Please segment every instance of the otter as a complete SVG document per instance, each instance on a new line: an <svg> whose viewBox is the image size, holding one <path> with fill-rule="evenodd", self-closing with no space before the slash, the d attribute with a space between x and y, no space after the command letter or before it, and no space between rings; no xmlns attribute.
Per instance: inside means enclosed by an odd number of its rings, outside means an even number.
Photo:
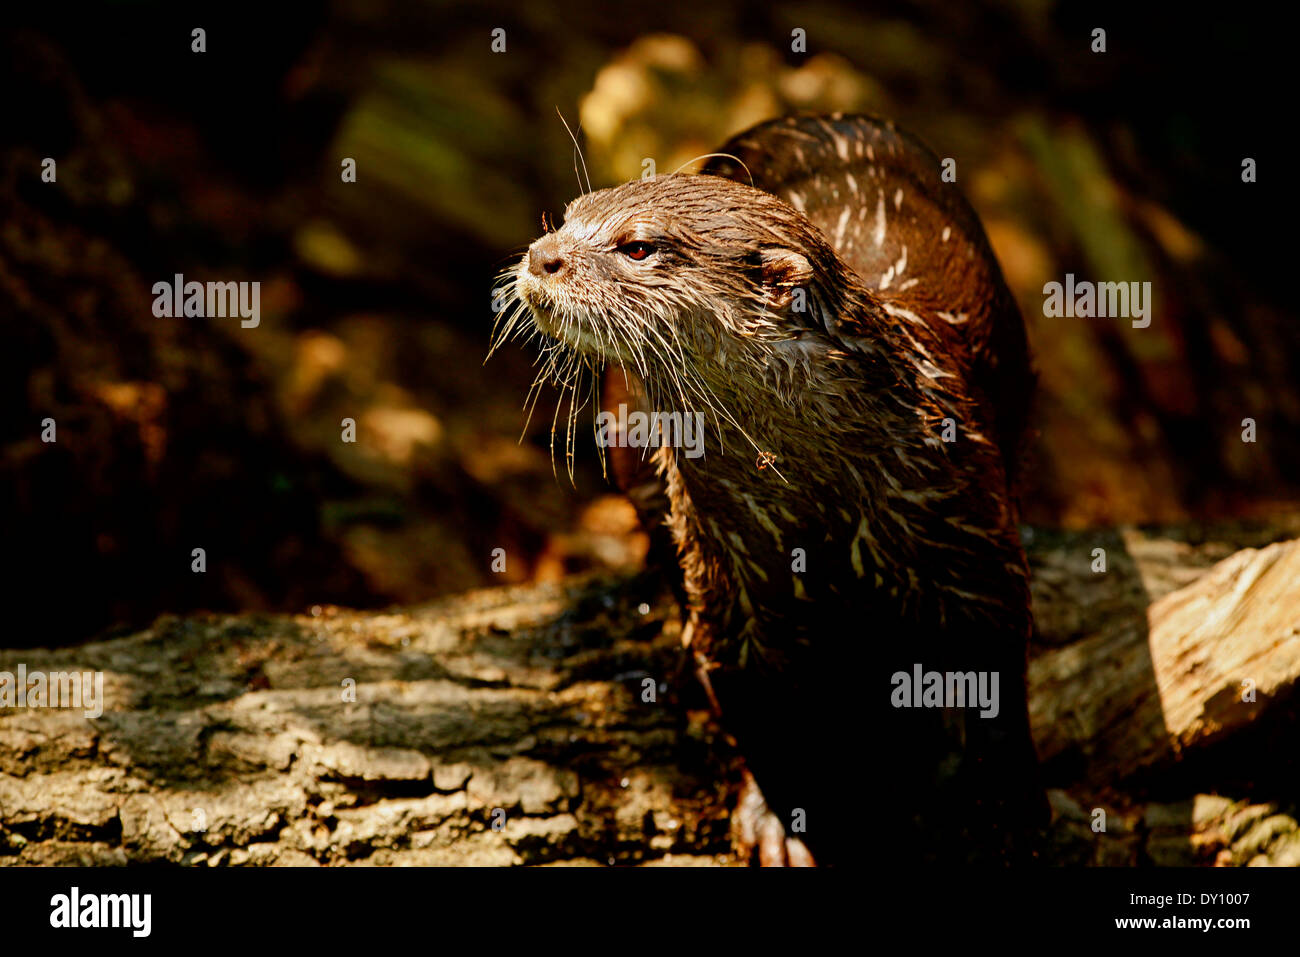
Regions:
<svg viewBox="0 0 1300 957"><path fill-rule="evenodd" d="M895 862L1023 861L1046 811L1026 712L1026 647L1033 625L1014 489L1033 380L1023 323L976 215L954 185L942 181L940 160L916 140L874 117L836 115L775 120L736 136L702 174L660 175L581 195L567 206L563 225L538 238L505 280L516 301L497 338L531 330L544 341L543 378L575 391L605 373L639 408L700 414L712 443L703 457L687 458L671 446L615 459L615 473L650 523L661 522L676 550L686 622L682 634L724 727L733 735L771 813L824 864L862 862L873 852Z"/></svg>

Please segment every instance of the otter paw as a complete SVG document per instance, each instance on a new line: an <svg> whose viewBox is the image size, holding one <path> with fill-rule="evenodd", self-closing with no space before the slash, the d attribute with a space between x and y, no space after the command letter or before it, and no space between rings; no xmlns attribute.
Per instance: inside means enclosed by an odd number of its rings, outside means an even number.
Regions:
<svg viewBox="0 0 1300 957"><path fill-rule="evenodd" d="M768 806L756 781L749 772L745 770L742 786L732 818L733 844L739 857L747 863L764 867L803 866L816 866L812 856L801 840L788 835L781 820Z"/></svg>

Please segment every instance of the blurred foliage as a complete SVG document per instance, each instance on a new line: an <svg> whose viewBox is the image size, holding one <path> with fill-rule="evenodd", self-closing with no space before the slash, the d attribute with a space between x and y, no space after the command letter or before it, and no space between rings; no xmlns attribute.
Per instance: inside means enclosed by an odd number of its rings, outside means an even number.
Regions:
<svg viewBox="0 0 1300 957"><path fill-rule="evenodd" d="M593 449L581 450L576 488L552 475L547 395L519 444L532 354L509 348L484 369L492 279L578 191L580 162L558 110L576 130L594 187L691 163L749 124L789 111L859 110L891 116L958 163L958 180L978 209L1025 314L1043 383L1027 520L1062 527L1262 513L1295 495L1300 469L1300 352L1289 291L1291 243L1279 240L1277 125L1265 92L1287 61L1262 48L1246 14L1209 28L1154 8L1022 0L946 3L637 4L601 10L559 3L376 3L342 0L256 14L147 2L16 13L0 44L8 101L0 135L0 316L10 347L1 359L0 472L7 543L21 568L8 578L10 602L30 609L30 629L12 642L61 644L109 624L195 607L258 609L416 601L449 590L639 560L644 548L627 508L600 478ZM179 271L190 277L262 281L262 325L152 317L149 287ZM1043 318L1042 285L1069 272L1086 279L1152 281L1156 312L1148 330L1117 321ZM1260 158L1261 183L1240 183L1241 156ZM208 548L209 574L189 572L190 548ZM58 446L38 442L39 421L59 420ZM1088 52L1093 26L1107 26L1109 53ZM39 182L42 157L58 158L58 185ZM208 53L189 52L192 26L208 29ZM1257 419L1259 443L1240 442L1240 420ZM357 419L358 443L338 441L343 417ZM341 158L357 159L357 183L340 182ZM488 571L495 547L510 555L504 576ZM808 54L790 51L792 29L807 30ZM506 52L490 51L495 27L506 30Z"/></svg>

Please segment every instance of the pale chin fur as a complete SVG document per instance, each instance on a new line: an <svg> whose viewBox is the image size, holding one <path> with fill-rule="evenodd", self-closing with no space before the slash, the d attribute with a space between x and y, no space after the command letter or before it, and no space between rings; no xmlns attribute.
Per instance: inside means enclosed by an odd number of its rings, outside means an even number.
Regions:
<svg viewBox="0 0 1300 957"><path fill-rule="evenodd" d="M539 297L529 294L530 290L524 289L524 297L538 330L547 337L578 353L601 362L620 362L631 361L610 342L588 331L593 321L587 318L570 320L566 323L557 319L552 311L538 301Z"/></svg>
<svg viewBox="0 0 1300 957"><path fill-rule="evenodd" d="M576 323L571 323L566 330L552 326L548 318L544 324L536 311L534 315L539 319L539 328L547 335L571 349L589 357L603 361L620 359L617 355L610 352L608 343L603 343L593 335L578 328Z"/></svg>

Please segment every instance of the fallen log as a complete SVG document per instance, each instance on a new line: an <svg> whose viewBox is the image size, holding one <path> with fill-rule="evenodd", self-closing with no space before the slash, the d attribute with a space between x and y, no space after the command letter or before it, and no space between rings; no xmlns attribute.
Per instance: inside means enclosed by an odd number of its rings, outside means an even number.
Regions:
<svg viewBox="0 0 1300 957"><path fill-rule="evenodd" d="M628 573L469 593L415 608L376 613L326 607L298 616L233 615L165 616L138 633L59 650L0 651L0 672L103 672L102 715L53 708L0 708L0 863L361 864L725 864L738 862L730 816L740 765L680 667L678 614L670 596L649 576ZM1247 550L1212 565L1220 551L1130 535L1120 543L1132 580L1087 571L1095 534L1041 535L1033 545L1039 617L1048 624L1031 666L1031 710L1039 748L1047 759L1074 753L1085 760L1079 779L1052 781L1058 811L1047 859L1062 863L1294 863L1300 848L1288 803L1259 805L1204 798L1148 808L1112 788L1124 775L1222 738L1278 710L1300 667L1297 605L1300 541ZM1089 828L1098 801L1081 797L1107 785L1112 829L1103 841ZM1239 699L1244 678L1255 681L1255 701ZM1055 627L1094 629L1076 641ZM1144 612L1143 588L1164 594ZM1099 588L1114 600L1093 602Z"/></svg>
<svg viewBox="0 0 1300 957"><path fill-rule="evenodd" d="M1160 597L1142 613L1117 617L1088 638L1037 655L1029 669L1031 723L1041 759L1048 762L1065 756L1082 767L1082 778L1094 784L1114 784L1141 769L1158 767L1238 733L1292 703L1300 672L1300 539L1237 552L1188 585Z"/></svg>
<svg viewBox="0 0 1300 957"><path fill-rule="evenodd" d="M477 592L407 611L378 614L324 608L315 615L164 617L143 633L71 649L0 652L0 671L104 671L104 703L98 719L67 709L0 710L0 863L371 864L728 863L731 859L728 806L733 762L708 727L706 715L671 706L679 632L643 579L633 576Z"/></svg>

